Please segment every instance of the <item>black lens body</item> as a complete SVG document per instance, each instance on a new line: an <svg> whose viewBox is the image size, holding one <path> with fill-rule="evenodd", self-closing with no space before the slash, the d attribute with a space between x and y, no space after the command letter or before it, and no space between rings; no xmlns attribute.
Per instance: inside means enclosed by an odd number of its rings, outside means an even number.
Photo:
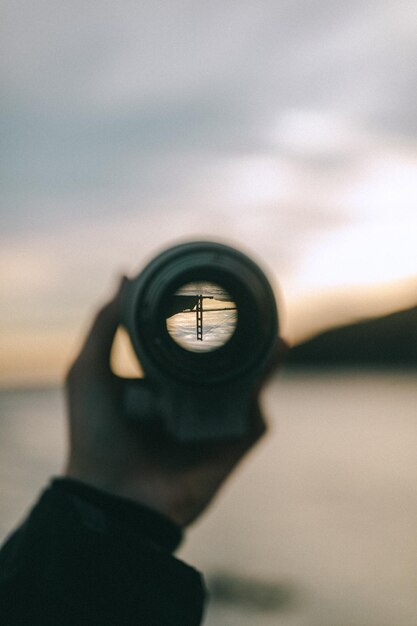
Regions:
<svg viewBox="0 0 417 626"><path fill-rule="evenodd" d="M171 247L151 261L139 275L126 286L123 296L123 321L146 376L144 383L132 386L125 400L127 412L132 418L158 422L175 438L181 442L239 437L247 431L253 393L278 342L278 315L273 291L263 272L250 258L236 249L215 242L192 242ZM174 294L185 285L196 282L220 285L230 296L237 307L237 321L233 334L225 344L211 351L192 351L184 348L173 339L167 329L167 312L172 303Z"/></svg>

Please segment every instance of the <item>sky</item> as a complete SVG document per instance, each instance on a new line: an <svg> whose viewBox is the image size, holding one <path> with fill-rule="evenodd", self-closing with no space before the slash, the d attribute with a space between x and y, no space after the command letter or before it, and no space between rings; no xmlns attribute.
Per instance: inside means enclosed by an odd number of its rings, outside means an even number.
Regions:
<svg viewBox="0 0 417 626"><path fill-rule="evenodd" d="M417 128L415 108L417 41L417 10L414 0L352 0L348 4L327 0L155 1L151 2L80 0L2 0L0 12L1 137L0 322L0 386L59 380L98 303L111 293L120 273L134 274L156 252L179 239L212 238L230 242L255 256L279 287L284 333L294 343L325 327L417 303Z"/></svg>

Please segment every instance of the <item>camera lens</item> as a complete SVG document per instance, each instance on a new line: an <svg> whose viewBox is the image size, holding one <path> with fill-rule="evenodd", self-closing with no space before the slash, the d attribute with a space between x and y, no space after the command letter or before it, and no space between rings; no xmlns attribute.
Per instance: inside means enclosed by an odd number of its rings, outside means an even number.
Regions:
<svg viewBox="0 0 417 626"><path fill-rule="evenodd" d="M236 249L214 242L197 241L177 245L156 256L126 288L123 307L125 325L128 330L135 350L145 373L145 383L130 388L125 397L126 412L137 420L154 421L179 441L188 442L238 437L245 433L248 426L254 393L278 341L278 318L274 294L265 274L251 259Z"/></svg>
<svg viewBox="0 0 417 626"><path fill-rule="evenodd" d="M192 242L172 247L154 258L131 285L126 301L126 324L139 359L145 370L152 371L156 377L167 376L172 380L182 381L206 386L241 377L245 371L256 372L266 360L277 337L278 321L274 296L265 275L251 259L233 248L212 242Z"/></svg>
<svg viewBox="0 0 417 626"><path fill-rule="evenodd" d="M191 352L211 352L223 346L230 340L236 329L238 312L236 304L230 294L223 288L217 284L209 282L190 282L177 289L168 300L165 313L167 330L172 339L181 347Z"/></svg>

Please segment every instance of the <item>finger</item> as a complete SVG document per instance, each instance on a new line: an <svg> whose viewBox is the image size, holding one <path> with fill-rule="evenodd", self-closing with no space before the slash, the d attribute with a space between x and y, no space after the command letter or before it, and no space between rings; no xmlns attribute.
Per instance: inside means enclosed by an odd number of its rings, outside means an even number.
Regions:
<svg viewBox="0 0 417 626"><path fill-rule="evenodd" d="M121 293L127 279L123 278L117 292L111 301L110 301L99 310L96 316L79 355L77 362L79 367L87 366L92 367L96 370L106 370L110 371L110 358L111 350L114 338L120 319L120 309Z"/></svg>
<svg viewBox="0 0 417 626"><path fill-rule="evenodd" d="M289 345L284 338L278 336L278 342L276 347L272 355L266 371L266 375L267 377L272 373L280 366L282 365L284 361L289 350Z"/></svg>
<svg viewBox="0 0 417 626"><path fill-rule="evenodd" d="M267 365L263 375L256 388L253 400L252 416L249 431L249 438L252 445L265 434L267 427L267 421L260 407L259 394L271 378L278 368L282 365L289 350L289 345L284 338L278 336L278 341L276 347L273 352Z"/></svg>
<svg viewBox="0 0 417 626"><path fill-rule="evenodd" d="M285 359L287 353L289 349L289 345L282 337L278 337L277 344L266 366L258 383L255 388L255 392L254 397L256 398L266 383L271 379L273 375L276 371L283 363Z"/></svg>
<svg viewBox="0 0 417 626"><path fill-rule="evenodd" d="M248 441L250 447L263 436L267 430L267 426L265 418L258 401L255 401L252 410L251 420L249 425L248 436Z"/></svg>

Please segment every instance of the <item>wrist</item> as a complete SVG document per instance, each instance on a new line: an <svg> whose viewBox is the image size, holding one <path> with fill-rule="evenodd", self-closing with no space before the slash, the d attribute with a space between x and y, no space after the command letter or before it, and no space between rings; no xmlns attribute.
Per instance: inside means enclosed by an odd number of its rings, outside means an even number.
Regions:
<svg viewBox="0 0 417 626"><path fill-rule="evenodd" d="M178 489L177 485L169 485L165 482L147 477L142 481L136 477L132 480L124 476L120 477L101 472L96 472L89 468L83 468L70 461L64 470L62 477L78 482L111 496L129 501L138 505L144 506L162 515L178 526L185 527L197 516L195 503L192 498L184 497L184 490Z"/></svg>

